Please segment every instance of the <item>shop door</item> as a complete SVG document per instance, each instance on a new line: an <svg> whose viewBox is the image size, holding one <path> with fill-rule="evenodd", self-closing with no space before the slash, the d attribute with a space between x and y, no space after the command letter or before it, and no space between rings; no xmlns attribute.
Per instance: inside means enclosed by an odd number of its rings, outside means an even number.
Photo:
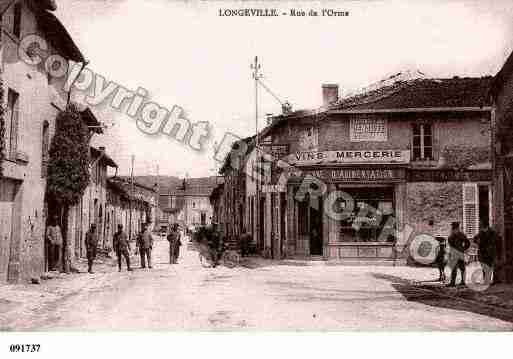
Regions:
<svg viewBox="0 0 513 359"><path fill-rule="evenodd" d="M265 232L265 213L266 201L265 196L264 198L260 198L259 214L258 229L258 235L259 241L258 245L260 250L264 250Z"/></svg>
<svg viewBox="0 0 513 359"><path fill-rule="evenodd" d="M15 187L15 183L7 180L2 180L0 188L0 282L7 280L7 273L10 251L10 247L12 231L13 211L14 207Z"/></svg>
<svg viewBox="0 0 513 359"><path fill-rule="evenodd" d="M285 223L286 211L287 207L286 198L286 194L284 193L280 193L280 214L279 218L280 224L280 254L283 258L285 251L286 236Z"/></svg>
<svg viewBox="0 0 513 359"><path fill-rule="evenodd" d="M323 227L323 219L322 221L323 213L323 203L322 198L319 198L318 208L314 208L314 206L310 206L310 226L309 230L310 238L310 255L318 256L323 254L323 235L322 231Z"/></svg>

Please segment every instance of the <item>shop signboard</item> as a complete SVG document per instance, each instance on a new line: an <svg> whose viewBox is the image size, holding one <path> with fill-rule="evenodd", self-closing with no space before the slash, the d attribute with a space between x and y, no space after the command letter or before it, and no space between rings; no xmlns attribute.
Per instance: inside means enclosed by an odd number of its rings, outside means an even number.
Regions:
<svg viewBox="0 0 513 359"><path fill-rule="evenodd" d="M287 157L287 162L291 164L300 165L307 165L328 164L332 163L337 164L406 164L410 163L410 150L405 150L394 149L390 150L348 150L326 151L318 151L298 152L291 154Z"/></svg>

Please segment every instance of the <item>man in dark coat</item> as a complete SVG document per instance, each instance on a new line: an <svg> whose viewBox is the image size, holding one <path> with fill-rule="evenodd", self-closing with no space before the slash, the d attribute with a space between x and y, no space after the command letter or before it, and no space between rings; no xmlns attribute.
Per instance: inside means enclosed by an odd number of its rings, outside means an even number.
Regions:
<svg viewBox="0 0 513 359"><path fill-rule="evenodd" d="M481 228L478 234L473 238L478 244L478 258L483 270L484 284L490 284L491 282L493 270L496 258L497 240L498 236L495 230L488 226L488 222L484 220L481 220Z"/></svg>
<svg viewBox="0 0 513 359"><path fill-rule="evenodd" d="M98 242L98 237L96 231L96 224L92 223L89 230L86 234L85 239L86 250L87 254L88 266L88 272L92 274L94 273L92 270L93 263L95 258L96 258L96 254Z"/></svg>
<svg viewBox="0 0 513 359"><path fill-rule="evenodd" d="M461 232L459 226L459 222L453 222L451 225L452 231L448 239L448 241L450 248L449 265L451 269L451 283L447 286L454 287L456 283L457 270L459 269L461 273L461 285L465 286L465 259L464 254L470 246L470 242L467 238L464 233Z"/></svg>
<svg viewBox="0 0 513 359"><path fill-rule="evenodd" d="M175 253L177 237L178 236L177 229L177 224L174 224L171 228L169 233L167 237L167 239L169 243L169 248L170 264L174 264L175 262Z"/></svg>
<svg viewBox="0 0 513 359"><path fill-rule="evenodd" d="M174 229L175 235L176 233L174 244L174 252L173 263L176 264L178 263L178 260L180 252L180 246L182 245L181 240L181 235L178 224L176 224Z"/></svg>
<svg viewBox="0 0 513 359"><path fill-rule="evenodd" d="M142 232L139 237L139 241L138 245L141 259L141 268L146 268L146 261L147 259L149 269L153 268L152 267L151 260L151 253L153 245L153 238L147 224L144 224L143 227Z"/></svg>
<svg viewBox="0 0 513 359"><path fill-rule="evenodd" d="M130 264L130 245L128 241L128 236L123 230L123 226L120 224L118 224L118 231L114 234L113 241L113 247L116 253L118 261L118 268L121 272L122 262L122 257L124 257L126 261L127 267L127 271L132 271Z"/></svg>

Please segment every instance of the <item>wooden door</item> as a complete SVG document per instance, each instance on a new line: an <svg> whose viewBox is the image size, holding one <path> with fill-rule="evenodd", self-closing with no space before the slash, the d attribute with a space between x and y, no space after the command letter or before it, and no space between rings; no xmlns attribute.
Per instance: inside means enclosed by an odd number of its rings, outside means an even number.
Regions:
<svg viewBox="0 0 513 359"><path fill-rule="evenodd" d="M2 180L0 187L0 282L7 280L7 274L10 251L10 247L12 234L13 212L14 208L14 201L16 186L14 182L7 180Z"/></svg>

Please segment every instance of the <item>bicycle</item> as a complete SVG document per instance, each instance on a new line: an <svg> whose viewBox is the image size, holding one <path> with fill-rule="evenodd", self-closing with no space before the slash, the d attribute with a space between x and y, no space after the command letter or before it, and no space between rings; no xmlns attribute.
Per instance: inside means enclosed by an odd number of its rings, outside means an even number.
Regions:
<svg viewBox="0 0 513 359"><path fill-rule="evenodd" d="M213 257L217 257L217 253L213 253L212 249L207 245L203 244L200 244L198 248L199 250L199 258L201 265L205 268L215 267L217 265L217 261L213 259L215 258Z"/></svg>

